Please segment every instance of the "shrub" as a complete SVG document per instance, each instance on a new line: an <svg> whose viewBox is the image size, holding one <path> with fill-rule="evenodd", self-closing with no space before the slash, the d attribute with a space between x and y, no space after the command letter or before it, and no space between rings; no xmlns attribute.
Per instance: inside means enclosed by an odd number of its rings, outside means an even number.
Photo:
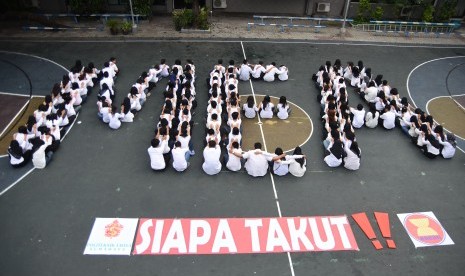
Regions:
<svg viewBox="0 0 465 276"><path fill-rule="evenodd" d="M194 15L192 10L188 9L184 9L180 10L177 10L173 11L173 20L175 27L176 30L179 31L183 28L190 27L193 25L194 21Z"/></svg>
<svg viewBox="0 0 465 276"><path fill-rule="evenodd" d="M121 24L121 30L123 34L129 34L132 30L132 23L128 21L123 21Z"/></svg>
<svg viewBox="0 0 465 276"><path fill-rule="evenodd" d="M143 16L150 17L152 14L152 10L153 0L133 0L132 2L133 6L133 10L135 14L139 14Z"/></svg>
<svg viewBox="0 0 465 276"><path fill-rule="evenodd" d="M433 17L434 11L434 7L431 5L427 5L424 10L422 16L422 21L427 22L432 22L434 18Z"/></svg>
<svg viewBox="0 0 465 276"><path fill-rule="evenodd" d="M359 3L359 7L357 15L355 20L357 24L358 23L364 23L368 22L368 16L369 16L371 12L371 8L370 1L368 0L360 0Z"/></svg>
<svg viewBox="0 0 465 276"><path fill-rule="evenodd" d="M382 20L383 18L384 11L382 7L380 6L378 6L373 12L372 10L371 16L373 20Z"/></svg>
<svg viewBox="0 0 465 276"><path fill-rule="evenodd" d="M205 30L209 29L209 25L208 18L209 12L207 8L203 7L200 11L198 16L196 19L196 24L199 29Z"/></svg>
<svg viewBox="0 0 465 276"><path fill-rule="evenodd" d="M106 22L106 26L109 27L111 33L115 35L116 34L117 34L119 30L121 25L121 21L114 19L110 19Z"/></svg>

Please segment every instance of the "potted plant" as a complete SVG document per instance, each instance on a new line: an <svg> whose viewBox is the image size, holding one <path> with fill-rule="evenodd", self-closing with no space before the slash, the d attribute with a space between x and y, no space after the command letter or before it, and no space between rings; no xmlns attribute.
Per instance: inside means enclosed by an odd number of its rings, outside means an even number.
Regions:
<svg viewBox="0 0 465 276"><path fill-rule="evenodd" d="M124 35L130 34L132 31L132 23L127 21L123 21L121 25L121 30Z"/></svg>
<svg viewBox="0 0 465 276"><path fill-rule="evenodd" d="M120 26L120 21L113 19L111 19L107 21L106 26L109 27L111 34L114 35L118 34Z"/></svg>

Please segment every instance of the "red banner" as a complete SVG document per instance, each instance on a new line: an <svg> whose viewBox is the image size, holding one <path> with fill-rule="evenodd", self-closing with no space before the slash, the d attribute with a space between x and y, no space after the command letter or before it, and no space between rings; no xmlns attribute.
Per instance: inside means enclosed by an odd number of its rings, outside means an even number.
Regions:
<svg viewBox="0 0 465 276"><path fill-rule="evenodd" d="M359 250L349 223L346 216L328 216L326 217L299 217L277 218L227 218L193 219L140 219L133 254L139 255L203 254L228 254L263 253L353 250Z"/></svg>

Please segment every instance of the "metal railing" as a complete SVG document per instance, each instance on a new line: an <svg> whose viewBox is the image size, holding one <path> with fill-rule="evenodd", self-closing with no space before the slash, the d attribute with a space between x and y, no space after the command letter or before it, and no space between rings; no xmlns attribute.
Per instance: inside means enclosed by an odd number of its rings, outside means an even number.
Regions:
<svg viewBox="0 0 465 276"><path fill-rule="evenodd" d="M440 23L418 22L394 21L370 21L370 24L360 24L354 25L354 28L361 30L361 31L372 32L377 35L402 35L407 37L412 36L421 36L434 37L449 36L454 33L455 29L457 28L457 24L453 23Z"/></svg>

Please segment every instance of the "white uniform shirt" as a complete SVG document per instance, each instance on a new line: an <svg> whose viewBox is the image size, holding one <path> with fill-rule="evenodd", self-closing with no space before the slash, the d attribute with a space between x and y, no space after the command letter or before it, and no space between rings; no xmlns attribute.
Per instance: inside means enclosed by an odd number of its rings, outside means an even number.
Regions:
<svg viewBox="0 0 465 276"><path fill-rule="evenodd" d="M383 126L387 129L391 129L395 128L395 121L396 115L394 112L388 111L381 115L380 118L383 119Z"/></svg>
<svg viewBox="0 0 465 276"><path fill-rule="evenodd" d="M304 162L302 166L296 160L292 160L292 161L289 165L289 173L290 173L294 176L299 177L301 177L305 174L306 170L306 161L304 158Z"/></svg>
<svg viewBox="0 0 465 276"><path fill-rule="evenodd" d="M113 129L118 129L121 125L121 123L120 118L121 120L124 116L119 113L114 113L116 114L109 114L109 127Z"/></svg>
<svg viewBox="0 0 465 276"><path fill-rule="evenodd" d="M151 168L154 170L161 170L165 168L166 166L165 161L163 155L166 142L165 140L164 140L160 142L159 146L155 148L151 146L147 149L150 158L151 164Z"/></svg>
<svg viewBox="0 0 465 276"><path fill-rule="evenodd" d="M185 154L190 150L186 148L182 148L178 147L180 148L173 148L171 152L172 152L173 162L173 168L178 171L181 172L187 169L187 162L185 158Z"/></svg>
<svg viewBox="0 0 465 276"><path fill-rule="evenodd" d="M260 104L261 111L260 112L260 117L262 118L269 119L273 117L273 112L274 104L270 102L264 110L263 105L263 103Z"/></svg>
<svg viewBox="0 0 465 276"><path fill-rule="evenodd" d="M289 110L289 106L287 103L285 107L280 103L278 103L277 105L278 113L277 111L277 116L278 118L283 120L287 119L289 115L288 110Z"/></svg>
<svg viewBox="0 0 465 276"><path fill-rule="evenodd" d="M250 67L250 66L246 64L242 64L239 70L239 79L243 81L248 81L250 78L250 76L253 71Z"/></svg>
<svg viewBox="0 0 465 276"><path fill-rule="evenodd" d="M245 117L250 119L255 118L256 114L256 113L258 110L258 109L255 105L252 107L248 107L247 103L245 103L244 105L243 103L243 108Z"/></svg>
<svg viewBox="0 0 465 276"><path fill-rule="evenodd" d="M441 153L444 158L449 159L447 158L452 158L455 154L456 149L452 145L452 144L447 141L442 141L442 140L439 136L438 140L441 145L443 145L443 148Z"/></svg>
<svg viewBox="0 0 465 276"><path fill-rule="evenodd" d="M357 154L354 153L349 147L349 143L346 143L346 145L344 148L345 151L347 155L348 156L344 157L344 167L350 170L358 170L360 166L360 159Z"/></svg>
<svg viewBox="0 0 465 276"><path fill-rule="evenodd" d="M226 166L229 170L234 171L239 171L241 168L241 159L232 153L229 153L228 151L229 157L228 161L226 165ZM233 152L236 153L240 154L242 150L238 149L233 149Z"/></svg>
<svg viewBox="0 0 465 276"><path fill-rule="evenodd" d="M260 150L250 150L244 154L243 158L247 160L244 166L249 175L256 177L259 176L263 176L267 173L269 165L268 166L268 161L271 161L271 156L266 153L267 152L263 152Z"/></svg>
<svg viewBox="0 0 465 276"><path fill-rule="evenodd" d="M278 75L278 79L281 81L285 81L288 80L288 71L287 67L283 66L282 65L279 69L279 71L282 73Z"/></svg>
<svg viewBox="0 0 465 276"><path fill-rule="evenodd" d="M222 166L220 161L221 151L220 147L218 145L214 148L206 147L203 152L204 162L202 165L202 167L205 173L209 175L213 175L218 174L221 170Z"/></svg>
<svg viewBox="0 0 465 276"><path fill-rule="evenodd" d="M255 78L260 78L261 74L266 72L265 66L264 68L262 65L258 64L256 65L255 65L253 70L252 73L252 77Z"/></svg>
<svg viewBox="0 0 465 276"><path fill-rule="evenodd" d="M376 87L372 86L373 87L368 87L365 91L365 100L368 102L374 103L377 96L378 90Z"/></svg>
<svg viewBox="0 0 465 276"><path fill-rule="evenodd" d="M353 121L352 124L354 128L361 128L364 124L365 110L362 109L360 112L358 109L350 108L351 113L355 114L354 115Z"/></svg>
<svg viewBox="0 0 465 276"><path fill-rule="evenodd" d="M366 122L366 126L370 128L374 128L378 125L379 113L380 112L376 111L374 117L372 113L373 112L370 112L366 113L365 120Z"/></svg>

